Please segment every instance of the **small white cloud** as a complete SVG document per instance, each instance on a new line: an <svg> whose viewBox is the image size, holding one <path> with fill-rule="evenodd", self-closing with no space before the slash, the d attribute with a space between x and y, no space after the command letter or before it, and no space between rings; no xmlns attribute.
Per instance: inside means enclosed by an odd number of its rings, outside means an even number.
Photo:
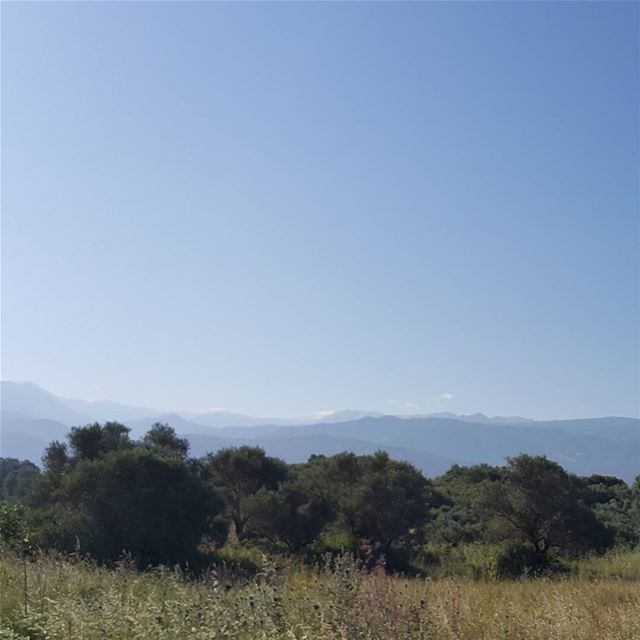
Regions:
<svg viewBox="0 0 640 640"><path fill-rule="evenodd" d="M102 388L102 385L100 384L93 384L91 388L97 390Z"/></svg>
<svg viewBox="0 0 640 640"><path fill-rule="evenodd" d="M405 402L404 405L407 408L414 408L419 406L419 404L418 403L410 402Z"/></svg>
<svg viewBox="0 0 640 640"><path fill-rule="evenodd" d="M327 417L332 415L336 413L336 410L318 410L320 411L316 411L315 415L321 417Z"/></svg>
<svg viewBox="0 0 640 640"><path fill-rule="evenodd" d="M207 413L222 412L227 412L231 410L225 407L213 407L205 410Z"/></svg>
<svg viewBox="0 0 640 640"><path fill-rule="evenodd" d="M388 403L391 404L398 404L399 401L397 400L388 400Z"/></svg>
<svg viewBox="0 0 640 640"><path fill-rule="evenodd" d="M441 394L441 399L449 401L449 400L453 400L455 398L454 394L447 392Z"/></svg>

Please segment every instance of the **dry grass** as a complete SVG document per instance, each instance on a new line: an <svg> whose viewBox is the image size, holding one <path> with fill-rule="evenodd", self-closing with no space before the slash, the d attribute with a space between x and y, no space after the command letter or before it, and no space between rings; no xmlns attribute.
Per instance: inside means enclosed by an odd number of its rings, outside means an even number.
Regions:
<svg viewBox="0 0 640 640"><path fill-rule="evenodd" d="M8 555L1 558L0 638L26 638L56 640L205 640L223 638L247 639L372 640L434 639L481 640L640 640L640 584L637 573L619 577L620 566L638 568L638 555L629 554L626 560L622 557L593 561L585 575L559 579L504 582L453 579L425 580L390 577L379 571L364 575L347 557L315 573L298 567L278 573L266 563L263 573L247 585L227 585L213 574L199 581L187 581L181 573L162 569L144 575L122 566L112 570L45 556L27 564L27 610L25 614L23 565L19 559ZM599 578L593 578L597 563L601 563Z"/></svg>

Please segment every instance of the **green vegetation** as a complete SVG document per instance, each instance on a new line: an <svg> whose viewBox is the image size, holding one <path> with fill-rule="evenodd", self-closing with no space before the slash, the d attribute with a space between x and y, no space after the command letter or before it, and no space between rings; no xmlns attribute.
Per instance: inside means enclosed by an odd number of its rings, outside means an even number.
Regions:
<svg viewBox="0 0 640 640"><path fill-rule="evenodd" d="M37 466L31 462L27 461L19 461L15 459L7 458L0 458L0 501L21 501L26 500L33 484L40 472Z"/></svg>
<svg viewBox="0 0 640 640"><path fill-rule="evenodd" d="M6 545L17 547L10 539L28 539L30 548L76 554L109 565L127 556L140 570L159 565L188 567L199 573L221 564L245 577L257 572L263 555L280 561L287 557L312 566L327 554L349 553L370 568L383 563L388 571L432 576L513 577L567 572L580 557L636 548L640 538L640 481L630 486L617 478L601 476L576 477L544 457L522 455L508 460L506 466L453 467L442 476L431 481L406 462L393 461L384 451L366 457L343 453L331 457L312 456L307 463L288 465L253 446L222 450L198 460L188 457L188 443L167 426L156 423L140 441L133 441L126 426L113 422L72 428L65 443L53 441L44 455L42 472L31 463L5 459L0 466L0 484L5 506L0 513L0 532Z"/></svg>
<svg viewBox="0 0 640 640"><path fill-rule="evenodd" d="M442 476L430 481L408 463L391 460L387 454L312 456L306 464L288 465L252 447L222 450L198 460L188 457L188 444L166 425L155 425L140 441L132 441L125 426L106 422L72 429L65 443L52 442L43 459L42 471L29 462L1 460L0 543L0 639L103 639L258 638L368 639L435 638L439 640L611 638L640 638L640 478L631 487L613 476L576 477L544 457L521 455L500 466L453 467Z"/></svg>

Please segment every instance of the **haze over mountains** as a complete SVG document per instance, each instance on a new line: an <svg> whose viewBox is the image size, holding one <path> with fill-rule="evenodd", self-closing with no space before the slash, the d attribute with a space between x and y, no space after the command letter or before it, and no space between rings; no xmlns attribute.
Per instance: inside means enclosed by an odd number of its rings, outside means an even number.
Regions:
<svg viewBox="0 0 640 640"><path fill-rule="evenodd" d="M133 437L139 437L155 422L168 423L191 442L191 454L198 456L223 447L249 444L263 446L268 453L290 462L304 461L312 454L331 455L345 450L364 455L383 448L394 458L407 460L430 476L441 474L452 464L503 464L505 457L523 452L544 455L562 464L567 470L583 475L596 473L621 477L630 482L640 471L640 419L612 417L569 420L535 421L520 417L488 417L480 413L461 416L449 413L426 415L397 416L365 411L345 410L326 415L297 418L260 418L219 410L197 415L186 413L165 413L149 408L104 401L90 401L56 396L35 384L3 381L1 385L1 416L0 455L38 462L47 444L54 439L62 439L70 427L96 421L118 420L131 428Z"/></svg>

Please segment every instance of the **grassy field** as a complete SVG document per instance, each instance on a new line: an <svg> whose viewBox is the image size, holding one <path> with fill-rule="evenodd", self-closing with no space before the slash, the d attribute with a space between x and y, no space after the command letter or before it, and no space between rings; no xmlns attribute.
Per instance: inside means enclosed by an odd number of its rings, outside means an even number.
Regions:
<svg viewBox="0 0 640 640"><path fill-rule="evenodd" d="M251 582L237 585L214 573L201 580L186 580L180 571L160 570L141 574L123 565L111 570L47 556L27 563L7 554L0 560L0 637L63 640L141 640L270 639L349 640L354 639L515 640L640 640L640 554L624 554L580 563L571 577L515 581L477 581L449 578L430 580L386 576L381 569L365 575L349 558L338 559L334 565L313 571L295 566L281 571L265 562L264 570Z"/></svg>

